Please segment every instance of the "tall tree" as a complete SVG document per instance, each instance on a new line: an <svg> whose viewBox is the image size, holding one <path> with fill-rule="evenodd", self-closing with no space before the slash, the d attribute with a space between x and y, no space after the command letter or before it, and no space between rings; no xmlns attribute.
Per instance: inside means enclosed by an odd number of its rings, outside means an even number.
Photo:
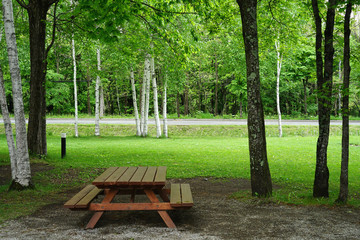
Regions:
<svg viewBox="0 0 360 240"><path fill-rule="evenodd" d="M16 37L14 24L13 7L11 0L3 0L3 12L5 32L9 64L11 80L12 80L12 89L16 130L16 149L15 154L10 152L10 158L15 156L16 162L11 165L16 167L15 173L10 189L16 189L21 190L27 188L32 187L30 165L26 132L26 124L24 110L21 75L20 74L20 70L18 58L18 53L16 41ZM14 148L13 141L10 141L11 147L8 149Z"/></svg>
<svg viewBox="0 0 360 240"><path fill-rule="evenodd" d="M279 136L280 137L282 137L282 121L281 117L280 98L280 78L282 62L282 55L280 51L280 41L276 40L275 42L275 46L277 54L277 73L276 92L276 99L278 118Z"/></svg>
<svg viewBox="0 0 360 240"><path fill-rule="evenodd" d="M150 61L151 71L151 75L153 91L154 105L154 113L156 128L156 134L157 138L161 137L161 128L159 115L158 104L157 84L156 78L155 69L154 57L152 56Z"/></svg>
<svg viewBox="0 0 360 240"><path fill-rule="evenodd" d="M329 171L327 165L327 150L329 138L329 133L330 121L332 89L333 65L334 48L333 47L333 36L336 4L336 0L328 0L326 21L324 49L324 61L322 55L322 22L319 9L318 2L317 0L312 0L312 5L316 29L316 69L318 93L319 135L317 143L316 164L315 177L313 189L313 197L329 197L328 187Z"/></svg>
<svg viewBox="0 0 360 240"><path fill-rule="evenodd" d="M263 108L260 91L260 84L259 61L258 46L257 23L257 0L236 0L240 8L242 23L244 44L245 44L246 65L247 71L247 86L248 108L248 128L249 144L250 158L251 180L252 192L253 196L257 196L266 197L272 195L272 182L267 157L266 143L264 117Z"/></svg>
<svg viewBox="0 0 360 240"><path fill-rule="evenodd" d="M96 103L95 104L95 136L100 136L100 123L99 125L100 119L100 76L99 76L101 69L101 62L100 47L98 47L97 50L97 69L98 71L96 79L95 94Z"/></svg>
<svg viewBox="0 0 360 240"><path fill-rule="evenodd" d="M350 19L352 8L352 4L350 0L346 5L346 9L344 25L344 51L343 55L344 69L343 95L342 118L342 156L341 165L340 186L340 190L337 202L343 203L347 203L348 193L348 174L349 152L349 94L350 72L351 71L350 64Z"/></svg>
<svg viewBox="0 0 360 240"><path fill-rule="evenodd" d="M138 111L137 103L136 92L134 76L133 68L131 68L130 75L131 84L132 90L132 95L134 111L137 132L136 133L137 136L141 136L141 132L139 116Z"/></svg>
<svg viewBox="0 0 360 240"><path fill-rule="evenodd" d="M47 56L54 42L55 34L56 7L59 0L29 0L27 4L24 0L16 0L21 6L27 10L29 18L30 54L30 63L31 67L30 80L30 98L28 132L27 136L29 149L31 153L36 154L40 156L47 155L46 124L46 90L45 86L47 67ZM52 40L50 44L46 47L46 24L48 11L53 4L55 4L54 13L54 20Z"/></svg>

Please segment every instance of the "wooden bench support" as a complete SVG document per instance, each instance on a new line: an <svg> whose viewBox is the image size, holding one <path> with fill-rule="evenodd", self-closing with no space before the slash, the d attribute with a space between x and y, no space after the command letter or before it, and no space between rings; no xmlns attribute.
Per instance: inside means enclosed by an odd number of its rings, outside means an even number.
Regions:
<svg viewBox="0 0 360 240"><path fill-rule="evenodd" d="M193 206L193 200L191 191L190 186L189 184L171 184L170 203L171 206L175 208L188 208Z"/></svg>
<svg viewBox="0 0 360 240"><path fill-rule="evenodd" d="M92 185L88 185L84 188L63 205L65 208L74 209L81 209L85 210L88 209L90 202L96 197L104 191L102 189L98 189L96 186Z"/></svg>

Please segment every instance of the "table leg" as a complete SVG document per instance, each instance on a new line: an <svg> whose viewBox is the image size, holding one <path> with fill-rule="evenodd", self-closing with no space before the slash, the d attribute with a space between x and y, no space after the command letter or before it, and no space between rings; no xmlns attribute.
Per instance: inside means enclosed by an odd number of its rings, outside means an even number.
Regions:
<svg viewBox="0 0 360 240"><path fill-rule="evenodd" d="M98 211L97 213L96 211L88 223L86 227L86 229L93 229L101 217L103 215L104 211ZM102 202L100 203L110 203L116 195L117 194L119 190L114 190L113 189L105 191L105 195L106 194Z"/></svg>
<svg viewBox="0 0 360 240"><path fill-rule="evenodd" d="M158 211L159 214L167 226L167 227L172 228L176 228L176 227L174 223L166 211ZM160 202L153 191L151 190L144 190L147 196L153 204L154 203L158 203Z"/></svg>

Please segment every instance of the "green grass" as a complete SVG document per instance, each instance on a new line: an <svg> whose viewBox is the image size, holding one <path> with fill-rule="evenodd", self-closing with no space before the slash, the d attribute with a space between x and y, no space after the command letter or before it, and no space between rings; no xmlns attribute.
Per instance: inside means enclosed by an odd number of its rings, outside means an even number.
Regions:
<svg viewBox="0 0 360 240"><path fill-rule="evenodd" d="M175 127L170 128L171 138L167 139L143 138L132 136L134 132L133 126L111 125L101 125L101 131L104 136L100 137L91 136L94 130L92 126L80 125L80 138L72 137L73 125L48 125L48 157L43 160L32 160L32 162L42 162L54 166L52 170L36 174L33 179L36 189L19 192L7 192L8 185L0 185L0 222L9 219L28 214L45 204L65 201L63 192L69 189L80 186L91 181L99 173L100 169L112 166L150 166L163 165L168 166L168 178L208 177L225 178L250 178L248 144L246 129L240 126ZM276 126L267 126L267 143L268 157L274 189L271 201L293 204L318 204L332 205L338 195L341 153L341 140L340 131L335 127L332 131L328 149L328 165L330 172L329 186L330 194L330 199L312 199L312 191L315 163L317 132L316 128L290 126L284 128L286 137L277 138ZM349 205L360 208L360 160L360 127L352 127L350 141L349 189L350 193ZM0 165L9 165L9 160L6 139L0 127ZM60 132L68 132L67 143L67 156L62 160L60 156ZM250 199L250 190L233 194L235 198ZM70 177L69 173L74 168L79 174L74 178Z"/></svg>

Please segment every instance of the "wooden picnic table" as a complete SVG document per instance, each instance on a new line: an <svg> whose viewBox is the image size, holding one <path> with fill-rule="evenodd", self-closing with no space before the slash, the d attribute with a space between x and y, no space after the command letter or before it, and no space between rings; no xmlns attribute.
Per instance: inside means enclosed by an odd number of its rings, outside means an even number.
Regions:
<svg viewBox="0 0 360 240"><path fill-rule="evenodd" d="M165 223L169 228L175 228L176 226L166 211L184 208L188 208L193 206L193 200L189 184L172 184L170 189L165 189L166 179L166 175L167 167L110 167L93 181L92 185L88 185L67 202L63 206L72 210L85 210L96 211L85 228L87 229L93 229L105 211L120 211L143 210L150 210L157 211ZM112 202L116 195L131 195L130 199L128 203L124 203ZM139 202L135 203L135 195L145 194L151 202ZM101 203L95 203L91 201L99 195L103 193L105 195ZM162 201L156 196L159 195Z"/></svg>

